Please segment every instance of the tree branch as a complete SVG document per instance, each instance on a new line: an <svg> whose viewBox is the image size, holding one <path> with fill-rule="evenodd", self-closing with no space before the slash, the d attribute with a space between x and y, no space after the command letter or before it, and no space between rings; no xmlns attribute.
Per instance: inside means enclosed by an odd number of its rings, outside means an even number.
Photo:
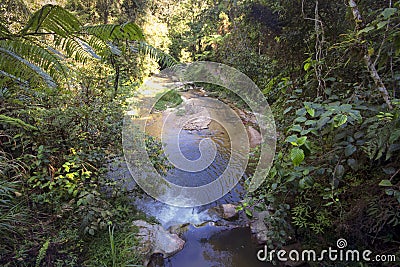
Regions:
<svg viewBox="0 0 400 267"><path fill-rule="evenodd" d="M363 55L364 62L375 84L377 89L380 93L387 105L390 110L392 107L390 100L389 94L379 74L376 69L375 64L369 54L367 44L362 36L359 35L357 39L361 45L362 43L362 48L364 56ZM349 0L348 2L353 14L354 19L356 24L356 30L358 31L365 27L362 17L355 0Z"/></svg>

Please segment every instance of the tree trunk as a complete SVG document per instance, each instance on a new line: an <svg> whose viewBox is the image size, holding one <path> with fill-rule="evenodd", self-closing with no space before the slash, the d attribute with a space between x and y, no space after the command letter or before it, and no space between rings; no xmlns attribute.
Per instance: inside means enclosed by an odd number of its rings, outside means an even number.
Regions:
<svg viewBox="0 0 400 267"><path fill-rule="evenodd" d="M389 94L379 74L376 69L375 64L369 55L367 43L362 36L358 36L358 41L362 46L364 62L375 84L377 89L390 109L392 109L392 106L390 100ZM365 26L362 17L355 0L349 0L348 2L353 14L354 19L356 24L356 30L359 31Z"/></svg>

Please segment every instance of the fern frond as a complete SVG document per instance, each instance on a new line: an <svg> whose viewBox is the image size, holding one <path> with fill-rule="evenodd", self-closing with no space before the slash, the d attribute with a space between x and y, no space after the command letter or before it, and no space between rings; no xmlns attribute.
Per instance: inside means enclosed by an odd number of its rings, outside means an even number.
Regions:
<svg viewBox="0 0 400 267"><path fill-rule="evenodd" d="M40 9L34 13L20 33L22 35L36 34L44 32L49 33L56 34L61 36L66 37L73 33L78 32L81 26L80 22L78 20L74 15L63 8L59 6L49 4L44 6Z"/></svg>
<svg viewBox="0 0 400 267"><path fill-rule="evenodd" d="M27 86L30 84L27 81L20 78L16 76L6 72L2 70L0 70L0 75L6 76L7 77L23 86ZM4 81L0 81L0 87L2 87L2 82Z"/></svg>
<svg viewBox="0 0 400 267"><path fill-rule="evenodd" d="M136 42L144 40L143 32L135 23L131 22L122 24L87 26L82 26L76 17L71 13L59 6L49 4L44 6L33 14L23 29L16 34L12 34L5 25L0 24L0 75L18 82L27 81L32 84L44 81L48 86L53 87L67 76L67 69L62 61L67 57L84 64L89 58L106 58L111 54L120 55L128 46L121 48L116 45L122 43L117 41ZM142 51L163 64L171 65L177 61L163 52L143 43L137 50Z"/></svg>
<svg viewBox="0 0 400 267"><path fill-rule="evenodd" d="M38 42L34 40L24 39L19 38L15 40L6 40L0 41L0 54L4 55L0 60L1 69L12 75L25 79L29 79L32 73L28 70L25 76L24 72L28 69L32 70L36 74L40 76L49 86L54 87L56 86L56 81L60 81L66 74L67 69L61 61L60 57L50 50L43 46Z"/></svg>
<svg viewBox="0 0 400 267"><path fill-rule="evenodd" d="M135 45L130 45L130 49L134 52L139 53L146 55L147 55L152 59L156 61L161 65L163 65L169 67L179 64L179 63L175 58L161 50L161 49L156 48L145 42L140 42Z"/></svg>
<svg viewBox="0 0 400 267"><path fill-rule="evenodd" d="M97 25L93 26L86 26L82 27L81 32L83 34L93 35L105 42L108 41L123 40L136 41L140 41L144 40L144 36L142 31L139 26L132 22L128 22L121 25L115 24Z"/></svg>
<svg viewBox="0 0 400 267"><path fill-rule="evenodd" d="M86 41L89 46L97 53L101 55L108 51L108 45L101 39L96 36L92 35L94 36L90 36Z"/></svg>
<svg viewBox="0 0 400 267"><path fill-rule="evenodd" d="M35 73L41 77L50 87L54 87L57 85L56 84L51 76L42 69L34 64L23 58L14 52L10 50L8 50L2 47L0 47L0 54L3 54L2 59L10 59L12 60L8 60L7 64L11 63L9 62L22 63L16 65L20 65L22 64L29 68ZM21 69L16 69L14 73L18 75L16 76L25 76L23 75L25 74L21 73ZM13 64L12 68L16 68L18 66L14 65ZM8 73L12 75L14 74L10 73ZM0 64L2 63L4 62L0 62ZM2 65L2 69L4 68Z"/></svg>
<svg viewBox="0 0 400 267"><path fill-rule="evenodd" d="M27 130L32 130L37 131L38 129L34 126L23 121L17 118L15 118L0 114L0 123L5 124L11 125L17 127L23 128Z"/></svg>
<svg viewBox="0 0 400 267"><path fill-rule="evenodd" d="M82 63L86 63L88 61L87 60L91 59L93 55L91 51L92 51L92 48L83 41L77 37L72 36L67 38L56 36L55 39L55 47L59 48L62 52L66 52L65 53L68 58L72 58L77 61Z"/></svg>

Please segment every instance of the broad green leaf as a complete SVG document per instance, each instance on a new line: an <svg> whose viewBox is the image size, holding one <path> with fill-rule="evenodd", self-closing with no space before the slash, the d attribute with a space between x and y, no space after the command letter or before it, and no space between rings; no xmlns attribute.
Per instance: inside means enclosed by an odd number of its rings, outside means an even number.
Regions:
<svg viewBox="0 0 400 267"><path fill-rule="evenodd" d="M386 189L385 192L387 195L392 196L394 194L394 190L392 189Z"/></svg>
<svg viewBox="0 0 400 267"><path fill-rule="evenodd" d="M307 140L307 136L303 136L297 139L297 144L298 146L302 146L306 141Z"/></svg>
<svg viewBox="0 0 400 267"><path fill-rule="evenodd" d="M364 28L359 31L358 30L358 34L367 33L374 29L376 27L374 26L368 26Z"/></svg>
<svg viewBox="0 0 400 267"><path fill-rule="evenodd" d="M380 14L386 19L387 19L393 15L397 12L397 8L385 8L383 12Z"/></svg>
<svg viewBox="0 0 400 267"><path fill-rule="evenodd" d="M307 120L304 124L307 126L315 124L317 122L314 120Z"/></svg>
<svg viewBox="0 0 400 267"><path fill-rule="evenodd" d="M356 160L351 158L352 159L348 159L347 162L348 165L351 169L356 170L358 169L358 165Z"/></svg>
<svg viewBox="0 0 400 267"><path fill-rule="evenodd" d="M316 124L317 129L320 129L326 125L331 118L329 117L324 117L320 118L317 122L317 126Z"/></svg>
<svg viewBox="0 0 400 267"><path fill-rule="evenodd" d="M296 147L291 150L290 157L294 165L296 166L300 165L303 161L305 157L304 152L303 150L297 147Z"/></svg>
<svg viewBox="0 0 400 267"><path fill-rule="evenodd" d="M285 114L289 112L294 108L292 107L288 107L288 108L284 110L283 114Z"/></svg>
<svg viewBox="0 0 400 267"><path fill-rule="evenodd" d="M299 117L295 119L294 122L303 122L307 121L307 118L305 117Z"/></svg>
<svg viewBox="0 0 400 267"><path fill-rule="evenodd" d="M285 142L292 143L296 143L298 138L296 135L292 135L288 137L287 137L285 141Z"/></svg>
<svg viewBox="0 0 400 267"><path fill-rule="evenodd" d="M345 169L343 165L340 164L336 166L335 171L335 177L340 178L344 175Z"/></svg>
<svg viewBox="0 0 400 267"><path fill-rule="evenodd" d="M312 117L314 117L315 113L315 110L307 105L305 105L305 108L308 114Z"/></svg>
<svg viewBox="0 0 400 267"><path fill-rule="evenodd" d="M347 115L341 114L339 114L334 117L334 125L335 127L339 127L347 122Z"/></svg>
<svg viewBox="0 0 400 267"><path fill-rule="evenodd" d="M345 152L345 156L348 157L354 153L357 149L354 145L350 144L346 146L344 152Z"/></svg>
<svg viewBox="0 0 400 267"><path fill-rule="evenodd" d="M312 131L314 129L306 129L308 130L303 130L299 133L302 135L306 135Z"/></svg>
<svg viewBox="0 0 400 267"><path fill-rule="evenodd" d="M300 108L302 109L298 109L296 112L296 115L299 116L305 116L306 114L307 113L305 108Z"/></svg>
<svg viewBox="0 0 400 267"><path fill-rule="evenodd" d="M247 209L245 209L245 212L247 216L252 217L253 215L251 210Z"/></svg>
<svg viewBox="0 0 400 267"><path fill-rule="evenodd" d="M388 186L393 186L393 185L390 180L384 179L386 180L382 180L379 184L379 186L390 187Z"/></svg>
<svg viewBox="0 0 400 267"><path fill-rule="evenodd" d="M303 130L301 126L299 125L294 125L288 130L290 131L297 132L301 132Z"/></svg>
<svg viewBox="0 0 400 267"><path fill-rule="evenodd" d="M299 180L299 186L302 190L303 189L306 187L306 180L307 179L303 178Z"/></svg>

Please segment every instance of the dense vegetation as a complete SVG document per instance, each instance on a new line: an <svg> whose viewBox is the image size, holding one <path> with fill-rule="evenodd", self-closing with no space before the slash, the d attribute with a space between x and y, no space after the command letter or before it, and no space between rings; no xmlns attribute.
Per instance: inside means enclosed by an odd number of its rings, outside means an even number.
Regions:
<svg viewBox="0 0 400 267"><path fill-rule="evenodd" d="M0 3L0 219L0 264L6 266L122 266L139 263L140 259L128 251L136 242L129 225L130 221L141 216L132 206L125 190L111 190L121 185L105 178L106 163L121 154L121 138L122 116L126 101L144 78L160 69L180 61L210 60L227 64L247 74L260 88L272 107L278 130L277 150L274 166L262 187L247 198L248 207L271 211L271 217L267 218L270 229L269 247L276 247L298 240L306 247L332 247L339 237L344 237L353 248L367 248L377 253L395 254L399 256L400 226L400 1L260 0L248 1L138 0L105 1L73 0L56 1L60 6L44 5L38 0L26 4L21 0L7 0Z"/></svg>

